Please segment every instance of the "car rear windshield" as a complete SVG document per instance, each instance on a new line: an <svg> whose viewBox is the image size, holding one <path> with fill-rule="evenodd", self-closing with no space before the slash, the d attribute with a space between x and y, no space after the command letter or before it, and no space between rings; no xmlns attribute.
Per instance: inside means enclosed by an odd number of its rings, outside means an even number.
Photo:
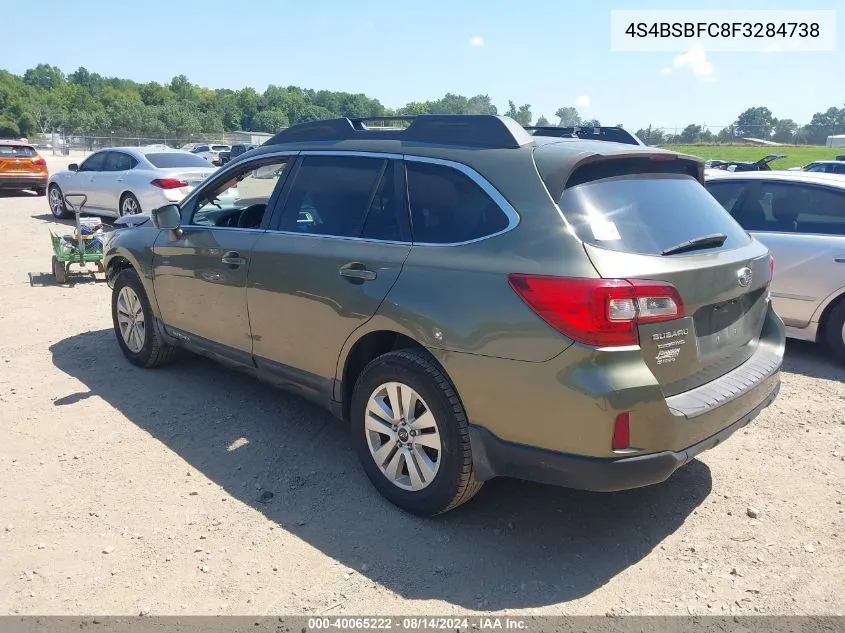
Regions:
<svg viewBox="0 0 845 633"><path fill-rule="evenodd" d="M560 208L579 238L586 243L613 250L640 254L659 255L664 251L690 240L721 233L727 237L722 244L708 248L735 248L748 243L750 239L746 233L696 179L686 175L662 173L627 175L591 181L565 189L560 200Z"/></svg>
<svg viewBox="0 0 845 633"><path fill-rule="evenodd" d="M185 153L170 152L166 153L151 153L145 155L147 160L157 168L185 168L201 167L208 168L211 164L202 157L193 154Z"/></svg>
<svg viewBox="0 0 845 633"><path fill-rule="evenodd" d="M32 146L6 145L0 144L0 157L29 158L37 156L36 150Z"/></svg>

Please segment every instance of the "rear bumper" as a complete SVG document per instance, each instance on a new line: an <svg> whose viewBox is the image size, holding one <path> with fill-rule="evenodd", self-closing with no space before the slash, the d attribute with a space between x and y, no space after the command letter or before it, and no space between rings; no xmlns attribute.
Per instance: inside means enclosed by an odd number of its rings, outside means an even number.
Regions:
<svg viewBox="0 0 845 633"><path fill-rule="evenodd" d="M19 175L0 175L0 189L28 189L40 187L46 188L48 183L48 176L35 176Z"/></svg>
<svg viewBox="0 0 845 633"><path fill-rule="evenodd" d="M636 488L663 482L679 468L701 453L714 447L745 426L775 400L780 388L780 376L776 373L758 387L766 395L761 402L733 423L711 436L683 450L661 452L621 459L598 458L556 452L508 442L500 439L484 428L477 426L470 426L470 436L476 475L481 481L502 476L598 492L609 492Z"/></svg>

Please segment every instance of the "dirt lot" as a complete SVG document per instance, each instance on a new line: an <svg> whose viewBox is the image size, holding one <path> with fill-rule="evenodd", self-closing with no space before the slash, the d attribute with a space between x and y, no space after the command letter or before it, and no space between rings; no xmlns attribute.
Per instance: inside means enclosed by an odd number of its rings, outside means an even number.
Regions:
<svg viewBox="0 0 845 633"><path fill-rule="evenodd" d="M400 514L371 488L348 446L348 429L316 407L202 359L190 358L158 371L140 371L122 359L111 330L108 286L84 280L71 287L57 287L51 279L49 229L54 227L45 198L0 193L0 224L7 254L0 283L0 610L5 614L436 614L487 612L570 614L703 614L708 613L843 614L845 589L845 370L826 361L813 346L789 343L780 398L755 423L657 487L610 495L590 494L506 480L490 483L472 503L435 521ZM53 170L63 159L49 158Z"/></svg>

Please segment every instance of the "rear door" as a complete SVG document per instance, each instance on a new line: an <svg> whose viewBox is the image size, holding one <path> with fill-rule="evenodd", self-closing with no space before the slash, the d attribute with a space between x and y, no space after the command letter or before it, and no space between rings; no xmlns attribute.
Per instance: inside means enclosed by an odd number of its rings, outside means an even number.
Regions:
<svg viewBox="0 0 845 633"><path fill-rule="evenodd" d="M768 307L767 292L771 276L768 250L744 231L694 177L684 174L679 160L679 173L671 173L672 166L650 166L638 159L609 161L575 172L576 186L564 189L560 202L562 212L581 240L592 263L601 277L661 281L673 284L684 304L684 317L668 322L640 325L640 344L647 363L668 396L709 382L743 363L754 353ZM688 241L710 236L710 241L694 247Z"/></svg>
<svg viewBox="0 0 845 633"><path fill-rule="evenodd" d="M352 331L372 317L397 279L411 247L407 213L401 211L405 199L400 161L396 156L305 152L291 177L282 214L267 233L261 235L253 250L247 295L256 364L284 381L321 396L330 396L340 350Z"/></svg>
<svg viewBox="0 0 845 633"><path fill-rule="evenodd" d="M771 287L774 307L786 325L798 328L807 327L823 300L845 286L845 190L797 181L762 179L725 182L717 180L708 183L708 188L718 200L730 187L743 186L742 198L728 208L735 219L772 250L775 260L776 271Z"/></svg>

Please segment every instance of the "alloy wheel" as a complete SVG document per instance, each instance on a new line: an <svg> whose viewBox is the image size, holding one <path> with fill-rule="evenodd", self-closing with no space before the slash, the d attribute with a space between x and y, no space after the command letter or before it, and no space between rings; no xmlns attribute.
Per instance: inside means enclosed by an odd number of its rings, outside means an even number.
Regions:
<svg viewBox="0 0 845 633"><path fill-rule="evenodd" d="M121 215L134 215L139 213L139 207L137 202L134 197L130 196L124 197L121 207Z"/></svg>
<svg viewBox="0 0 845 633"><path fill-rule="evenodd" d="M371 455L382 473L392 484L404 490L417 491L424 489L433 481L439 469L443 452L439 429L433 413L419 394L409 386L398 382L388 382L376 388L368 400L365 418L365 431L367 444Z"/></svg>
<svg viewBox="0 0 845 633"><path fill-rule="evenodd" d="M64 207L61 194L56 187L52 187L49 192L49 202L52 213L56 217L62 216L64 212Z"/></svg>
<svg viewBox="0 0 845 633"><path fill-rule="evenodd" d="M139 353L143 348L146 334L144 312L142 303L135 291L127 285L119 290L117 301L117 318L121 336L128 349L135 354Z"/></svg>

